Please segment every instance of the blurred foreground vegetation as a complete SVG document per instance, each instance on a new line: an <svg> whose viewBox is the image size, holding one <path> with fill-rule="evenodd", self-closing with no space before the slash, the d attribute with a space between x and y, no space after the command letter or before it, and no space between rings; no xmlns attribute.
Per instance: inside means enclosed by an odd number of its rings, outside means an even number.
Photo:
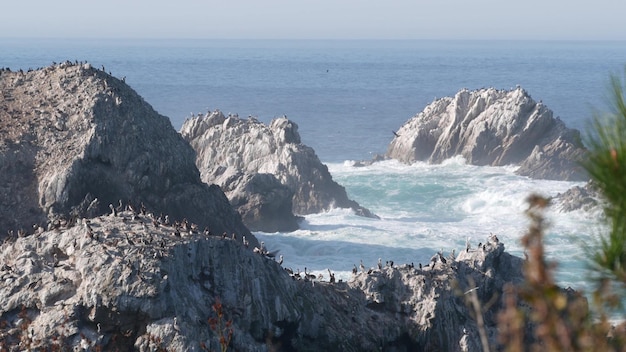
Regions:
<svg viewBox="0 0 626 352"><path fill-rule="evenodd" d="M600 234L598 240L588 247L591 270L594 280L593 300L589 304L582 294L561 289L556 286L553 275L554 264L545 261L543 240L545 225L543 212L548 205L548 200L535 194L529 197L527 214L531 220L531 226L522 239L527 259L524 269L525 283L519 287L509 286L504 293L505 308L499 315L499 349L507 351L626 351L626 322L612 322L608 319L621 309L623 297L620 293L626 286L626 105L624 93L626 89L626 69L623 78L614 74L610 81L610 112L596 114L585 141L589 152L582 164L590 176L591 181L603 197L607 233ZM490 346L482 346L486 351Z"/></svg>

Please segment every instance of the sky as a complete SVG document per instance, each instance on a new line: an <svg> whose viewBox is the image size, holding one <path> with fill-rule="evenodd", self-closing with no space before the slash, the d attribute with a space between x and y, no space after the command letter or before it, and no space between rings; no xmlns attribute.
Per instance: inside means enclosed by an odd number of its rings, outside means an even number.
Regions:
<svg viewBox="0 0 626 352"><path fill-rule="evenodd" d="M485 40L494 39L519 40L626 40L626 0L527 0L521 1L499 0L245 0L112 0L103 1L82 0L21 0L2 3L0 15L0 38L186 38L227 39L467 39Z"/></svg>

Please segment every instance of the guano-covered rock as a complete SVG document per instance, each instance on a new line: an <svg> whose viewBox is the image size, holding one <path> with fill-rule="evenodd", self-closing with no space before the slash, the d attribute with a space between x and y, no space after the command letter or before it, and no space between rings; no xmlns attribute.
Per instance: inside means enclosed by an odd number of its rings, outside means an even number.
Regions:
<svg viewBox="0 0 626 352"><path fill-rule="evenodd" d="M218 110L186 120L181 129L181 134L197 152L196 162L203 180L208 183L215 183L221 187L251 229L271 232L279 230L288 231L297 229L298 217L293 214L304 215L326 211L335 207L352 209L359 215L374 217L374 215L354 201L349 199L344 188L333 181L328 169L319 159L312 148L302 144L296 123L284 117L274 119L268 126L253 118L245 120L231 115L226 117ZM248 176L263 174L262 178Z"/></svg>
<svg viewBox="0 0 626 352"><path fill-rule="evenodd" d="M219 188L202 183L196 166L194 152L173 128L167 118L159 114L122 80L117 79L91 65L65 62L61 64L28 72L3 70L0 74L0 211L0 233L5 234L9 231L22 231L31 232L33 225L43 225L52 220L72 221L76 219L110 212L112 206L120 209L129 205L136 208L145 207L149 212L169 214L172 221L185 218L203 228L208 227L215 232L235 232L249 235L251 243L257 243Z"/></svg>
<svg viewBox="0 0 626 352"><path fill-rule="evenodd" d="M577 162L586 152L577 130L567 128L561 120L553 117L553 112L540 102L535 102L526 91L520 88L508 91L490 88L473 91L464 89L452 97L443 98L435 101L401 127L388 147L387 156L408 163L419 161L427 161L437 163L457 155L462 155L469 164L498 166L511 165L519 165L518 174L535 178L584 181L589 178Z"/></svg>
<svg viewBox="0 0 626 352"><path fill-rule="evenodd" d="M307 276L282 267L264 251L251 250L237 233L235 238L203 231L178 231L174 224L149 225L154 219L151 215L126 209L120 212L59 226L49 232L41 228L31 235L11 237L0 246L0 347L9 351L64 349L146 351L162 349L181 351L219 350L221 337L228 337L232 327L232 339L228 344L229 349L240 351L318 351L322 350L479 351L478 327L466 305L464 292L474 290L482 303L500 297L497 302L485 308L485 328L495 345L496 314L502 303L501 291L506 282L520 282L522 260L505 252L503 244L492 238L479 247L462 251L458 256L436 253L431 261L422 265L394 264L364 269L345 281Z"/></svg>

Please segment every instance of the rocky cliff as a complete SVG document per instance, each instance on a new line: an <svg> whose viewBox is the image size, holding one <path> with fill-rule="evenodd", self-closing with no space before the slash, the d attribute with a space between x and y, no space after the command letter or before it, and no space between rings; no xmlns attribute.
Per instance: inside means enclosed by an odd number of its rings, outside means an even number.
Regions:
<svg viewBox="0 0 626 352"><path fill-rule="evenodd" d="M503 283L520 281L522 260L507 254L494 236L477 247L462 251L458 256L436 253L430 263L411 265L399 264L362 269L347 282L291 274L270 257L266 248L253 251L238 239L198 230L191 224L167 224L154 215L129 210L89 219L79 218L73 226L61 225L49 231L40 228L32 235L8 238L0 247L0 349L12 351L73 346L87 350L128 350L151 351L160 348L176 351L219 350L221 336L227 339L232 328L231 349L239 351L311 351L330 350L353 351L441 351L480 350L478 328L465 303L469 292L475 291L483 305L497 297L495 305L485 306L485 328L494 345L496 333L495 313L500 306Z"/></svg>
<svg viewBox="0 0 626 352"><path fill-rule="evenodd" d="M186 219L202 228L209 227L213 232L233 231L249 235L250 241L256 242L219 188L202 183L195 162L195 153L173 128L167 118L158 114L135 92L122 81L91 65L65 62L61 64L28 72L1 70L0 75L0 214L0 232L3 236L8 231L32 232L32 228L52 221L61 222L70 221L81 216L90 216L109 212L111 206L120 210L128 206L145 209L156 214L168 213L172 221Z"/></svg>
<svg viewBox="0 0 626 352"><path fill-rule="evenodd" d="M252 118L244 120L236 116L224 116L219 110L187 119L181 129L181 134L197 152L196 162L203 180L208 183L214 183L223 188L226 194L251 229L270 232L279 231L289 231L297 229L297 218L293 214L303 215L325 211L334 207L354 209L357 214L365 216L375 216L348 197L345 189L333 180L326 166L320 162L313 149L301 143L297 124L284 117L275 119L268 126Z"/></svg>
<svg viewBox="0 0 626 352"><path fill-rule="evenodd" d="M578 161L585 153L578 130L568 129L561 120L553 117L553 112L540 102L534 101L526 91L520 88L508 91L490 88L473 91L464 89L452 97L443 98L435 101L401 127L388 147L387 156L408 163L419 161L438 163L453 156L462 155L470 164L500 166L513 164L519 165L518 174L535 178L566 180L587 180L588 178L583 169L578 165Z"/></svg>

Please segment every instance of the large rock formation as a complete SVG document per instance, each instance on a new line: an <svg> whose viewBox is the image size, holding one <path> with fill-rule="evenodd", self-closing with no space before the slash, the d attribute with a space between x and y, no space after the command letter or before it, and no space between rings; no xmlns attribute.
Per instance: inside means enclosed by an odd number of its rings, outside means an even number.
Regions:
<svg viewBox="0 0 626 352"><path fill-rule="evenodd" d="M288 231L297 229L297 219L292 213L303 215L325 211L334 207L354 209L357 214L365 216L375 216L348 197L345 189L333 180L326 166L320 162L313 149L301 143L297 124L284 117L275 119L268 126L252 118L246 120L233 116L226 117L218 110L186 120L181 129L181 134L197 152L196 162L204 182L218 184L223 188L226 194L251 229L271 232L279 230Z"/></svg>
<svg viewBox="0 0 626 352"><path fill-rule="evenodd" d="M129 211L79 221L72 227L61 226L49 232L39 228L33 235L11 238L0 246L0 349L12 351L45 348L50 350L72 346L86 350L131 350L148 351L166 347L170 350L200 351L202 344L210 350L219 350L220 332L228 337L227 321L233 329L231 348L238 351L315 351L326 350L359 351L387 350L396 351L439 351L480 350L478 328L466 305L464 292L474 289L483 304L501 295L503 283L521 281L521 259L505 253L503 244L491 239L478 249L463 250L456 258L437 253L428 265L393 265L359 272L347 282L331 282L292 276L275 261L246 247L242 242L197 231L181 232L169 225L152 226L153 217ZM485 307L485 327L493 345L497 336L495 314L502 303L499 299L495 304ZM221 326L213 307L219 299L221 303Z"/></svg>
<svg viewBox="0 0 626 352"><path fill-rule="evenodd" d="M586 153L577 130L567 128L561 120L553 117L552 111L540 102L535 102L526 91L520 88L510 91L491 89L472 91L463 89L453 97L442 98L432 103L402 126L388 147L387 156L408 163L423 161L438 163L453 156L462 155L470 164L500 166L514 164L519 165L518 174L535 178L566 180L588 180L587 175L577 162Z"/></svg>
<svg viewBox="0 0 626 352"><path fill-rule="evenodd" d="M50 220L62 218L69 221L78 217L110 212L110 204L118 208L120 200L139 208L142 204L149 212L170 214L171 221L185 218L203 228L208 227L215 232L225 231L250 234L219 188L202 183L195 165L195 153L173 128L167 118L156 113L151 106L122 81L86 64L67 63L27 72L0 71L0 214L0 234L25 228L28 233L34 224L44 224ZM257 241L250 235L253 244Z"/></svg>

